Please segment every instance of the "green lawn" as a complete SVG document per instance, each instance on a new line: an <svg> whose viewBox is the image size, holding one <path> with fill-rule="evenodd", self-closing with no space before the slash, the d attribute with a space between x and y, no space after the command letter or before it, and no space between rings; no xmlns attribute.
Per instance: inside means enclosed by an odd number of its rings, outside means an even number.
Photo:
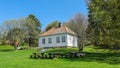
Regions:
<svg viewBox="0 0 120 68"><path fill-rule="evenodd" d="M94 48L94 49L91 47L85 47L84 52L86 53L86 57L74 59L67 58L57 59L30 59L29 56L31 54L34 52L37 52L37 50L17 50L15 51L13 47L9 46L0 46L0 68L120 68L120 52L111 50L107 50ZM49 50L52 52L57 51L74 51L78 50L75 48L71 48L73 49L69 48L68 49L62 48L64 49L57 48L59 49L53 49Z"/></svg>

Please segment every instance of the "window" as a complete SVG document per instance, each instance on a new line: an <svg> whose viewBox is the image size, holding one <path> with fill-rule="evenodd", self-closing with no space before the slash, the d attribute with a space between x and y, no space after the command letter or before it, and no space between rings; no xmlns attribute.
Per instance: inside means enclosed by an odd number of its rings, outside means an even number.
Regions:
<svg viewBox="0 0 120 68"><path fill-rule="evenodd" d="M56 42L59 43L60 41L60 37L56 37Z"/></svg>
<svg viewBox="0 0 120 68"><path fill-rule="evenodd" d="M42 39L42 44L45 44L45 39Z"/></svg>
<svg viewBox="0 0 120 68"><path fill-rule="evenodd" d="M65 37L66 36L62 36L62 42L66 42Z"/></svg>
<svg viewBox="0 0 120 68"><path fill-rule="evenodd" d="M48 38L48 43L52 43L52 39L50 38Z"/></svg>

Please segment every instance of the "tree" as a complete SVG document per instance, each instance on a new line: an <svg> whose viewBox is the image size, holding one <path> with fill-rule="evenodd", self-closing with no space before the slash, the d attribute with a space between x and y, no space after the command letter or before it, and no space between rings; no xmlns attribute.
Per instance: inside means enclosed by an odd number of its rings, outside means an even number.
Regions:
<svg viewBox="0 0 120 68"><path fill-rule="evenodd" d="M1 37L2 39L1 31L0 33L0 45L1 43Z"/></svg>
<svg viewBox="0 0 120 68"><path fill-rule="evenodd" d="M120 42L120 39L118 38L120 33L120 21L119 23L120 19L120 9L119 11L120 7L120 0L89 0L88 8L89 10L89 20L90 24L88 25L92 27L92 31L91 34L92 32L94 36L93 36L95 46L96 45L106 45L110 47L110 46L114 47L119 46Z"/></svg>
<svg viewBox="0 0 120 68"><path fill-rule="evenodd" d="M15 49L19 49L17 48L19 47L21 43L23 43L25 35L26 35L24 29L23 24L25 23L25 19L23 18L18 18L20 19L13 20L9 20L5 21L3 27L2 25L3 30L1 31L2 33L2 44L9 44L13 45ZM18 47L18 45L19 45L19 46Z"/></svg>
<svg viewBox="0 0 120 68"><path fill-rule="evenodd" d="M71 29L77 34L78 42L79 51L82 51L86 41L86 32L87 24L87 20L85 16L81 14L76 14L74 18L69 21L66 25Z"/></svg>
<svg viewBox="0 0 120 68"><path fill-rule="evenodd" d="M18 28L14 28L8 32L8 36L7 37L11 42L11 44L15 47L13 48L18 49L20 47L20 43L21 45L24 41L25 35L25 31L22 29Z"/></svg>
<svg viewBox="0 0 120 68"><path fill-rule="evenodd" d="M28 41L30 47L33 46L34 46L38 45L37 41L38 43L38 35L41 31L41 23L40 22L34 15L30 14L26 19L26 23L24 24L26 32L27 32L27 37L26 38Z"/></svg>
<svg viewBox="0 0 120 68"><path fill-rule="evenodd" d="M47 31L52 28L57 26L59 22L57 21L55 21L51 23L46 26L46 31Z"/></svg>
<svg viewBox="0 0 120 68"><path fill-rule="evenodd" d="M0 26L0 45L1 43L2 37L2 33L1 32L2 32L1 28L1 24Z"/></svg>

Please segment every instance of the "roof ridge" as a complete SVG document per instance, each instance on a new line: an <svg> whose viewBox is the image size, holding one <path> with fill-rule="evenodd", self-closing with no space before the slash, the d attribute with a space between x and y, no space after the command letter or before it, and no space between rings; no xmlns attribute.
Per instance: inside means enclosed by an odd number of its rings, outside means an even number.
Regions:
<svg viewBox="0 0 120 68"><path fill-rule="evenodd" d="M67 33L67 30L65 25L62 26L65 28L65 32Z"/></svg>
<svg viewBox="0 0 120 68"><path fill-rule="evenodd" d="M49 30L45 32L38 36L46 36L56 34L66 33L74 35L76 35L76 33L68 27L66 25L62 25L62 26L57 28L55 27L54 27Z"/></svg>

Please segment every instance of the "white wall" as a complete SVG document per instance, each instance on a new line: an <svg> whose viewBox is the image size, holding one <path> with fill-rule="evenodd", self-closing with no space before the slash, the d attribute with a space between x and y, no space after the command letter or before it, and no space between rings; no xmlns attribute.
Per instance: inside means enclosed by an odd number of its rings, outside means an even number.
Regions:
<svg viewBox="0 0 120 68"><path fill-rule="evenodd" d="M47 47L55 47L66 46L73 47L77 47L77 43L78 45L77 41L77 37L69 34L60 34L56 35L53 35L41 37L39 39L39 46L40 48ZM58 44L56 41L56 37L60 37L60 42ZM65 40L67 41L63 42L62 41L62 36L65 36ZM50 43L48 43L48 38L51 38L52 40L52 42ZM42 44L42 39L45 39L45 44Z"/></svg>
<svg viewBox="0 0 120 68"><path fill-rule="evenodd" d="M67 34L59 34L57 35L53 35L41 37L39 39L39 46L40 48L47 47L56 47L63 46L67 46ZM56 41L56 37L60 37L60 42L58 44ZM66 42L62 42L62 36L66 36L65 37ZM52 40L52 42L50 43L48 43L48 38L51 38ZM45 44L42 44L42 39L45 39Z"/></svg>
<svg viewBox="0 0 120 68"><path fill-rule="evenodd" d="M73 47L77 47L77 43L78 45L77 41L77 37L69 34L67 36L67 40L68 44L66 45Z"/></svg>

